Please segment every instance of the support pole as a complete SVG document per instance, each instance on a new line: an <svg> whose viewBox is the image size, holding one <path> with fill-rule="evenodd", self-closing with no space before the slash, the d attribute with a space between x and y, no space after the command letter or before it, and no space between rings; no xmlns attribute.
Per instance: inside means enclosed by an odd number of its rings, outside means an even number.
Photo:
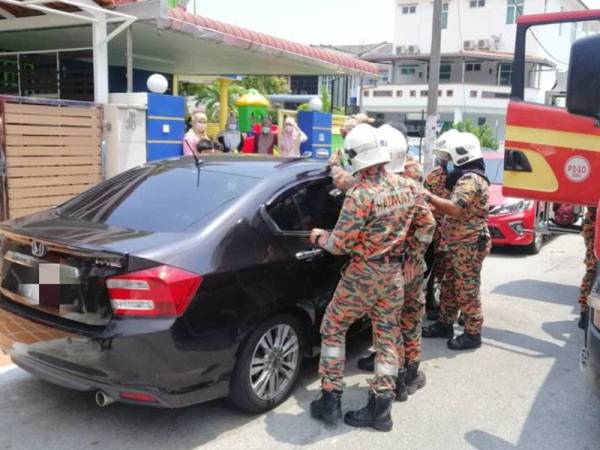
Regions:
<svg viewBox="0 0 600 450"><path fill-rule="evenodd" d="M107 30L106 15L97 15L98 21L93 23L92 27L93 39L93 61L94 83L94 98L96 103L107 104L109 91L108 80L108 45L106 40L107 36Z"/></svg>
<svg viewBox="0 0 600 450"><path fill-rule="evenodd" d="M433 149L437 135L437 119L438 97L439 79L441 52L441 16L442 0L434 0L432 27L432 37L431 52L429 72L429 80L427 114L425 135L424 152L423 170L425 174L429 173L433 168Z"/></svg>
<svg viewBox="0 0 600 450"><path fill-rule="evenodd" d="M229 93L229 87L232 81L221 77L218 81L219 82L220 116L220 129L223 130L225 129L229 113L228 109Z"/></svg>
<svg viewBox="0 0 600 450"><path fill-rule="evenodd" d="M127 69L127 93L133 93L133 33L132 26L128 26L126 34L126 43L127 51L126 49Z"/></svg>

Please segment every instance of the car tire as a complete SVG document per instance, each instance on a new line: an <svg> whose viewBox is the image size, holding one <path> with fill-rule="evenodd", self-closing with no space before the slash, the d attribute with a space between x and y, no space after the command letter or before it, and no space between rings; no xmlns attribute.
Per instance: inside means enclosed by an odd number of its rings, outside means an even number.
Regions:
<svg viewBox="0 0 600 450"><path fill-rule="evenodd" d="M288 314L281 314L269 318L258 327L247 340L239 353L231 381L229 399L233 405L247 412L254 413L260 413L270 410L281 403L288 397L298 378L301 369L304 347L304 332L301 322L293 316ZM271 354L267 353L270 346ZM276 342L279 338L281 343Z"/></svg>
<svg viewBox="0 0 600 450"><path fill-rule="evenodd" d="M534 234L532 243L525 247L526 254L527 253L531 255L535 255L539 253L540 252L544 242L544 235L538 231L537 230L533 232L535 233Z"/></svg>

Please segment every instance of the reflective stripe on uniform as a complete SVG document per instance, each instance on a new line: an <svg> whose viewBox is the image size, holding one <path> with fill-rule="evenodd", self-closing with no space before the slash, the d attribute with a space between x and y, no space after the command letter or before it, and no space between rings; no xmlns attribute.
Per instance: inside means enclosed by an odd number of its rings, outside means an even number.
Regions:
<svg viewBox="0 0 600 450"><path fill-rule="evenodd" d="M328 346L323 344L321 347L321 357L326 358L335 358L340 359L345 358L345 347L338 347Z"/></svg>
<svg viewBox="0 0 600 450"><path fill-rule="evenodd" d="M376 375L385 376L391 376L396 377L398 373L398 366L385 363L376 362L375 365L375 373Z"/></svg>

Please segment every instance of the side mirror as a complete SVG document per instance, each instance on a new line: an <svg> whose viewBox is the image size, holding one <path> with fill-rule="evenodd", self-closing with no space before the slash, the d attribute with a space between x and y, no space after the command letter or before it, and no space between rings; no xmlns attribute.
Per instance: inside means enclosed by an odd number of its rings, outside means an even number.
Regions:
<svg viewBox="0 0 600 450"><path fill-rule="evenodd" d="M577 40L572 46L569 67L567 89L567 110L571 113L600 119L600 57L600 35L595 35Z"/></svg>

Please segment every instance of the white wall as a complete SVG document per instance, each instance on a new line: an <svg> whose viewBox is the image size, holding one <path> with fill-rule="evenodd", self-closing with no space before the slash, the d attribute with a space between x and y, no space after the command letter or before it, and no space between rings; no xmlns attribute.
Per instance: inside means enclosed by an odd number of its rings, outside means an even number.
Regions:
<svg viewBox="0 0 600 450"><path fill-rule="evenodd" d="M497 51L514 52L516 25L506 24L507 6L507 0L486 0L486 5L481 8L470 8L468 0L448 0L449 7L448 18L448 28L442 31L442 53L453 53L463 50L463 44L465 40L491 39L493 35L499 38ZM396 2L395 35L394 40L395 46L417 45L422 53L429 53L431 45L431 25L433 10L433 3L429 0L393 0ZM533 14L560 11L562 6L565 10L573 10L582 9L581 4L575 0L524 0L524 14ZM556 30L550 31L548 45L544 44L546 48L556 48L559 54L568 54L568 48L571 43L570 35L571 25L563 25L563 36L558 36L558 26L554 26ZM528 53L533 56L546 56L545 52L536 45L531 44L528 48ZM402 5L417 5L416 14L402 15Z"/></svg>

